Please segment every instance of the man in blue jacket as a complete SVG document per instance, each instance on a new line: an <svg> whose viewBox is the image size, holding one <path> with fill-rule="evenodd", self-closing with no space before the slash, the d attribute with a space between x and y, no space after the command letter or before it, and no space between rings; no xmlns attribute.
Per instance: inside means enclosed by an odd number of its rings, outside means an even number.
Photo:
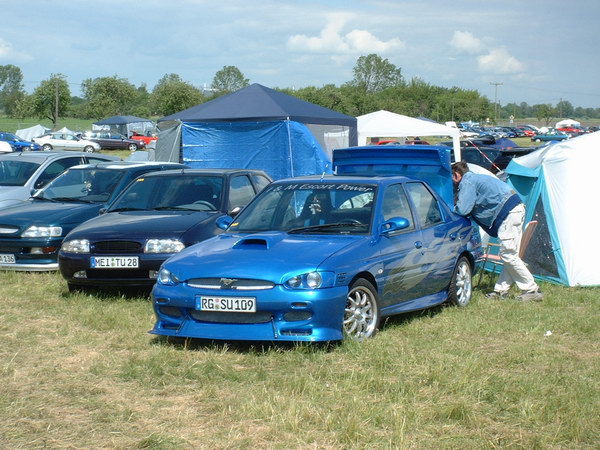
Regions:
<svg viewBox="0 0 600 450"><path fill-rule="evenodd" d="M500 245L499 255L503 262L503 268L492 292L485 296L489 298L507 298L511 286L514 282L522 292L516 299L520 301L541 301L543 296L532 275L518 254L522 235L522 228L524 220L525 208L518 194L507 184L495 177L471 172L466 162L457 162L452 165L452 171L453 181L458 190L455 208L455 212L463 216L469 216L487 232L490 236L498 238Z"/></svg>

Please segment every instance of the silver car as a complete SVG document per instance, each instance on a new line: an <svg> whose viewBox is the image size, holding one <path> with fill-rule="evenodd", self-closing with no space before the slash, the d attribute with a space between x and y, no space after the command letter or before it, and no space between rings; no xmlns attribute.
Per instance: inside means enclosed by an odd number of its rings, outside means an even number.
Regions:
<svg viewBox="0 0 600 450"><path fill-rule="evenodd" d="M0 154L0 208L20 203L31 196L32 191L41 188L69 167L82 164L119 160L116 156L101 154L90 155L89 153L79 152L48 151L50 152L15 152Z"/></svg>
<svg viewBox="0 0 600 450"><path fill-rule="evenodd" d="M59 132L53 132L33 139L33 142L40 144L42 146L42 150L47 151L55 149L58 150L70 150L81 151L90 153L95 151L99 151L101 147L98 143L88 140L80 138L71 133Z"/></svg>

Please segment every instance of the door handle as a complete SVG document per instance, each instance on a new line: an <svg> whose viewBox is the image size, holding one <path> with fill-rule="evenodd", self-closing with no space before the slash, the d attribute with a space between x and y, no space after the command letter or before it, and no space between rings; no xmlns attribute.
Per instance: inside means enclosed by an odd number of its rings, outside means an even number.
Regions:
<svg viewBox="0 0 600 450"><path fill-rule="evenodd" d="M420 241L416 241L415 243L415 247L418 249L422 248L422 242Z"/></svg>

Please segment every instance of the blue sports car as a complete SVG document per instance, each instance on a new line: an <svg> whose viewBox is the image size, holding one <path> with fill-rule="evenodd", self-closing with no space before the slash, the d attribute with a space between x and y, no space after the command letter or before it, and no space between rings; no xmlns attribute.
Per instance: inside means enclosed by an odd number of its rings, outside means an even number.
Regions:
<svg viewBox="0 0 600 450"><path fill-rule="evenodd" d="M429 146L393 147L360 147L334 152L335 175L286 179L272 183L234 219L223 217L221 226L229 226L226 232L188 248L168 259L161 268L152 294L156 321L151 333L164 336L232 340L331 341L346 338L361 340L374 335L383 317L434 306L446 302L460 306L468 305L472 294L472 273L481 248L479 233L469 220L455 214L442 197L452 196L449 149ZM420 177L392 175L409 172Z"/></svg>

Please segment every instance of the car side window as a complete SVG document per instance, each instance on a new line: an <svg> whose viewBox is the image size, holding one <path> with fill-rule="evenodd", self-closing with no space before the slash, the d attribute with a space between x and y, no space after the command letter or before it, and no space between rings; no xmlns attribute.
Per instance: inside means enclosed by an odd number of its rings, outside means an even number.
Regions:
<svg viewBox="0 0 600 450"><path fill-rule="evenodd" d="M269 184L270 184L270 180L267 178L261 175L257 174L252 174L251 176L253 180L257 190L257 193L261 191Z"/></svg>
<svg viewBox="0 0 600 450"><path fill-rule="evenodd" d="M81 164L81 158L77 157L73 157L69 158L65 158L53 162L46 167L40 175L37 180L34 187L38 189L44 186L65 170L70 167Z"/></svg>
<svg viewBox="0 0 600 450"><path fill-rule="evenodd" d="M244 175L233 177L230 183L229 194L229 199L230 209L247 205L255 195L254 189L248 177Z"/></svg>
<svg viewBox="0 0 600 450"><path fill-rule="evenodd" d="M436 199L423 183L412 182L410 183L406 183L406 188L415 208L415 212L420 223L423 228L426 228L443 222L443 217L438 203Z"/></svg>
<svg viewBox="0 0 600 450"><path fill-rule="evenodd" d="M406 230L411 230L415 228L414 222L407 197L401 184L395 184L387 187L385 191L382 206L382 210L384 218L384 222L394 217L402 217L408 219L411 225Z"/></svg>

